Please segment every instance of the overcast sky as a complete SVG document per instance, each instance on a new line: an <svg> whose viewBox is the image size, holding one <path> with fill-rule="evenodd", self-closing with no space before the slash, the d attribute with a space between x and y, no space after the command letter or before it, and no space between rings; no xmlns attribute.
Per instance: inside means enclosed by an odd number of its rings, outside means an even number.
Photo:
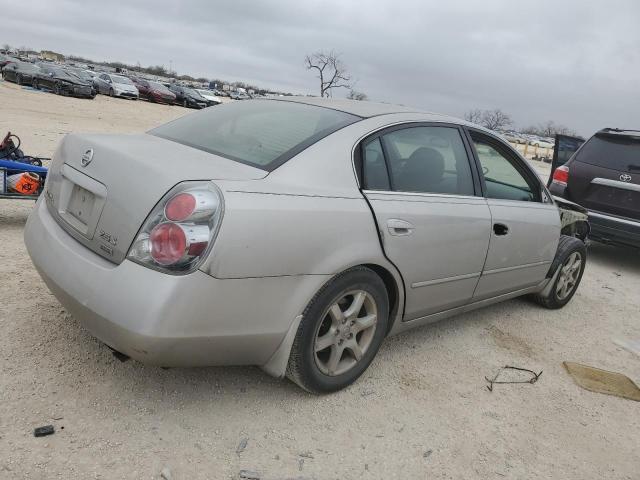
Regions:
<svg viewBox="0 0 640 480"><path fill-rule="evenodd" d="M275 1L142 0L126 2L103 0L0 0L0 10L6 13L0 32L0 43L50 50L102 60L169 66L170 62L179 73L246 82L297 93L318 93L315 75L304 68L304 55L321 49L338 51L357 83L356 89L365 92L372 100L399 103L460 116L470 108L500 108L511 114L519 127L552 119L588 136L605 125L640 129L640 0L613 0L606 2L579 0L385 1L344 1L285 0Z"/></svg>

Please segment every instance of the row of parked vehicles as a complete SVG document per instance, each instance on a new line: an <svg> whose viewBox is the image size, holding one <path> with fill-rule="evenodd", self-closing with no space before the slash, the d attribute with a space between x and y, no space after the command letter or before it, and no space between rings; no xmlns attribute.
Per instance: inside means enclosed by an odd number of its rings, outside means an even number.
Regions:
<svg viewBox="0 0 640 480"><path fill-rule="evenodd" d="M167 104L177 104L189 108L195 108L200 109L221 103L220 98L211 90L192 88L177 84L166 84L151 80L104 72L100 73L71 66L64 66L47 62L32 63L20 61L12 57L0 55L0 65L3 79L21 85L30 85L35 89L46 89L56 94L86 98L93 98L98 94L135 100L142 98L152 102Z"/></svg>
<svg viewBox="0 0 640 480"><path fill-rule="evenodd" d="M555 140L549 137L543 137L536 135L523 133L512 130L498 132L511 143L528 145L541 148L553 148Z"/></svg>

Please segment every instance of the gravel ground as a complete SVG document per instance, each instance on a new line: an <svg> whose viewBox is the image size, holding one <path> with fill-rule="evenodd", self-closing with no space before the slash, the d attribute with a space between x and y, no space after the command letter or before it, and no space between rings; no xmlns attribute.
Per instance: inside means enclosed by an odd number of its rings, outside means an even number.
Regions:
<svg viewBox="0 0 640 480"><path fill-rule="evenodd" d="M285 380L272 379L256 368L161 369L115 359L109 349L88 335L48 291L31 264L22 241L23 228L33 202L0 201L0 478L158 479L167 468L173 479L235 479L243 469L259 473L262 479L554 478L573 479L639 479L640 404L582 390L565 373L561 361L569 360L624 373L640 384L640 358L614 345L612 338L640 339L640 255L634 251L593 244L583 282L571 303L561 311L547 311L521 298L387 339L370 369L351 389L328 396L312 397ZM49 156L62 135L71 131L139 132L187 112L181 108L99 97L92 102L28 91L0 81L0 133L10 129L22 137L27 152ZM483 379L507 364L545 371L535 385L498 385L490 394ZM33 428L50 423L57 428L54 436L34 438ZM535 164L540 173L549 167Z"/></svg>

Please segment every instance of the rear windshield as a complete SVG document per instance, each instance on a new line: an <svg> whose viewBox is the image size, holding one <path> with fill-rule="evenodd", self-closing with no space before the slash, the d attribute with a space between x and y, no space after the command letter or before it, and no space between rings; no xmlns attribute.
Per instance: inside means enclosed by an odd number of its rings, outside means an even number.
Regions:
<svg viewBox="0 0 640 480"><path fill-rule="evenodd" d="M345 126L360 120L360 117L326 108L284 101L258 100L251 100L243 102L235 102L211 107L181 118L152 130L151 134L269 171L273 170L304 149L326 136Z"/></svg>
<svg viewBox="0 0 640 480"><path fill-rule="evenodd" d="M580 162L615 170L627 172L633 171L637 172L640 171L640 137L633 137L617 135L597 134L590 139L576 154L575 160Z"/></svg>

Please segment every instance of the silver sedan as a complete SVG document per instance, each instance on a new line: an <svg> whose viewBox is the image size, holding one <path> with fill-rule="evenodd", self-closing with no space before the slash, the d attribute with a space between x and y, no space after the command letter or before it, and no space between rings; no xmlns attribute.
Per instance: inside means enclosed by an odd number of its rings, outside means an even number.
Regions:
<svg viewBox="0 0 640 480"><path fill-rule="evenodd" d="M140 135L66 135L55 154L44 191L28 221L24 237L30 256L45 282L68 311L109 347L142 362L163 366L256 364L274 376L286 376L310 392L332 392L353 383L369 365L386 336L520 295L530 295L547 308L561 308L574 296L587 261L584 242L573 235L575 221L583 220L577 207L565 215L526 161L496 134L458 119L398 106L342 100L291 98L231 103L194 113Z"/></svg>

